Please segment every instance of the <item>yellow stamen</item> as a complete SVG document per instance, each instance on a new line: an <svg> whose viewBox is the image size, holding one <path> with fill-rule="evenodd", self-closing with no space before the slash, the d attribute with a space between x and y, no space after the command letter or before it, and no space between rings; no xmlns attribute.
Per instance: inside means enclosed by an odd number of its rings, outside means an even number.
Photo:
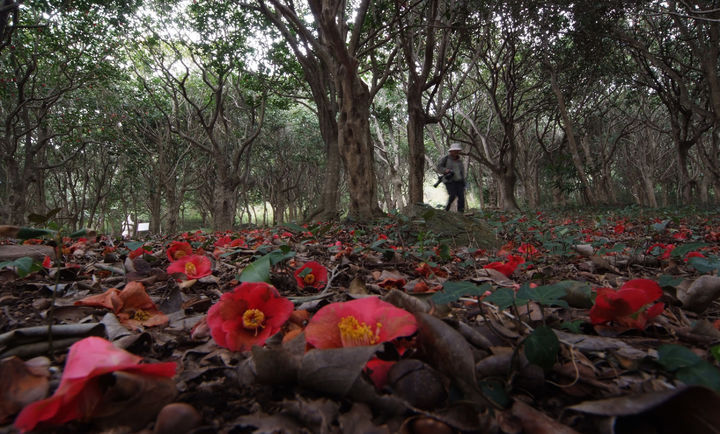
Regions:
<svg viewBox="0 0 720 434"><path fill-rule="evenodd" d="M374 332L366 323L360 322L353 316L346 316L339 321L338 326L343 347L353 347L358 346L373 345L379 342L379 334L382 323L376 323Z"/></svg>
<svg viewBox="0 0 720 434"><path fill-rule="evenodd" d="M249 309L244 312L243 317L243 325L246 329L251 330L255 330L256 336L259 329L264 328L263 323L265 319L265 316L263 312L257 309Z"/></svg>
<svg viewBox="0 0 720 434"><path fill-rule="evenodd" d="M150 314L142 309L137 309L132 315L131 319L138 321L144 321L150 318Z"/></svg>
<svg viewBox="0 0 720 434"><path fill-rule="evenodd" d="M181 259L181 258L186 256L187 255L185 251L183 250L178 250L174 252L173 255L176 260Z"/></svg>
<svg viewBox="0 0 720 434"><path fill-rule="evenodd" d="M311 273L309 273L304 276L303 280L305 284L313 284L315 281L315 276Z"/></svg>
<svg viewBox="0 0 720 434"><path fill-rule="evenodd" d="M185 274L188 276L195 275L197 272L196 265L191 262L189 262L185 264Z"/></svg>

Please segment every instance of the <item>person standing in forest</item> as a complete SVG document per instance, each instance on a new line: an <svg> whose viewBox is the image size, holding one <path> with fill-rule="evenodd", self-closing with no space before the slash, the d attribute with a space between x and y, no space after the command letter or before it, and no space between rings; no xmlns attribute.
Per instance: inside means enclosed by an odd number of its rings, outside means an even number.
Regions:
<svg viewBox="0 0 720 434"><path fill-rule="evenodd" d="M449 149L449 153L440 159L436 167L436 171L443 176L441 181L445 184L449 197L445 210L448 211L454 200L457 198L457 206L458 212L463 213L465 208L465 171L463 162L460 158L460 154L462 150L462 145L458 143L452 143Z"/></svg>

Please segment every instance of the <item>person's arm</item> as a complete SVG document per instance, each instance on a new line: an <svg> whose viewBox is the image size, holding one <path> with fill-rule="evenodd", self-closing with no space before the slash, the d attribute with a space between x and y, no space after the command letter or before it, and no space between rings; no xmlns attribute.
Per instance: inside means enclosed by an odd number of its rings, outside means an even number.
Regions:
<svg viewBox="0 0 720 434"><path fill-rule="evenodd" d="M449 169L446 166L446 164L448 156L443 156L439 161L436 167L436 172L439 174L443 174L447 173Z"/></svg>

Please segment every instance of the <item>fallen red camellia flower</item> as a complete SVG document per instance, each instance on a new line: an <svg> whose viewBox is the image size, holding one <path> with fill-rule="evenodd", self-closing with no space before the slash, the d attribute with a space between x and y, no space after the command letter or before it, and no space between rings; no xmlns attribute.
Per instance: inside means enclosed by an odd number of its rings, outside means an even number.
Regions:
<svg viewBox="0 0 720 434"><path fill-rule="evenodd" d="M103 398L105 387L98 377L116 371L121 371L161 378L168 378L174 376L176 369L176 362L141 364L142 358L114 346L110 341L97 337L89 337L71 345L59 387L51 397L28 405L20 413L13 424L21 431L33 430L39 423L58 425L76 419L86 420L91 418L97 406Z"/></svg>
<svg viewBox="0 0 720 434"><path fill-rule="evenodd" d="M187 242L177 241L172 241L170 245L167 250L167 256L170 261L173 262L182 258L193 254L191 245Z"/></svg>
<svg viewBox="0 0 720 434"><path fill-rule="evenodd" d="M135 259L145 254L152 254L152 252L148 250L146 250L144 246L142 246L130 252L128 255L130 259Z"/></svg>
<svg viewBox="0 0 720 434"><path fill-rule="evenodd" d="M647 254L651 254L655 255L657 253L660 259L667 259L671 256L672 251L675 247L675 245L671 244L655 243L647 249Z"/></svg>
<svg viewBox="0 0 720 434"><path fill-rule="evenodd" d="M525 259L519 256L513 255L508 255L508 259L507 262L493 262L486 265L482 268L489 269L494 269L500 272L509 277L515 272L517 266L525 262Z"/></svg>
<svg viewBox="0 0 720 434"><path fill-rule="evenodd" d="M412 335L417 329L415 317L407 311L396 307L375 297L368 297L344 302L332 303L319 309L309 322L305 330L307 342L313 346L321 349L372 345L393 340L397 338Z"/></svg>
<svg viewBox="0 0 720 434"><path fill-rule="evenodd" d="M523 243L517 248L518 252L523 254L532 256L541 254L540 253L540 252L536 247L531 244L527 243Z"/></svg>
<svg viewBox="0 0 720 434"><path fill-rule="evenodd" d="M655 282L648 279L634 279L624 283L618 291L611 288L598 288L595 303L590 311L591 324L603 324L613 321L622 326L630 328L643 329L647 322L661 314L664 308L664 303L653 303L663 295L662 288Z"/></svg>
<svg viewBox="0 0 720 434"><path fill-rule="evenodd" d="M189 279L198 279L210 275L212 266L210 259L204 256L196 255L191 255L189 256L185 256L173 262L168 266L167 271L168 274L177 273L183 273Z"/></svg>
<svg viewBox="0 0 720 434"><path fill-rule="evenodd" d="M706 256L701 253L697 251L694 251L687 253L683 261L687 263L690 259L695 257L698 258L706 258Z"/></svg>
<svg viewBox="0 0 720 434"><path fill-rule="evenodd" d="M301 288L312 287L317 289L321 289L327 284L327 269L321 264L315 261L311 261L306 263L301 267L295 271L294 276L299 287Z"/></svg>
<svg viewBox="0 0 720 434"><path fill-rule="evenodd" d="M274 287L264 282L244 282L231 291L222 295L219 301L208 310L207 322L212 336L217 344L233 351L247 351L254 345L262 346L268 338L278 332L288 319L293 311L293 303L280 295Z"/></svg>
<svg viewBox="0 0 720 434"><path fill-rule="evenodd" d="M316 312L309 322L305 330L305 334L307 343L319 349L362 346L389 342L397 338L409 336L416 332L417 324L414 315L389 303L383 301L376 297L368 297L344 302L333 303L325 306ZM394 361L384 361L374 358L367 362L366 368L373 382L378 389L382 388L387 382L387 374Z"/></svg>
<svg viewBox="0 0 720 434"><path fill-rule="evenodd" d="M120 323L135 329L141 326L149 327L166 324L168 321L168 317L158 309L149 296L141 282L134 281L128 283L122 291L115 288L108 289L105 293L91 296L85 298L77 301L73 304L80 306L90 306L107 308L112 310L116 315Z"/></svg>

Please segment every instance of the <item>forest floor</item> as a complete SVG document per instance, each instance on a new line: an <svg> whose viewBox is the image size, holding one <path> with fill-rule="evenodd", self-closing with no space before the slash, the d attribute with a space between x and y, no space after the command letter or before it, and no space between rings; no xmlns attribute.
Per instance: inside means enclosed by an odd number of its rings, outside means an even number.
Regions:
<svg viewBox="0 0 720 434"><path fill-rule="evenodd" d="M466 219L496 232L496 246L474 245L474 237L441 236L424 226L424 217L391 215L372 225L329 223L245 229L223 233L197 231L164 238L116 240L103 236L69 238L59 235L27 240L0 238L0 255L10 252L0 267L0 433L16 433L15 425L54 432L218 432L423 433L488 432L493 433L716 432L720 426L720 330L720 213L663 211L628 208L593 212L549 212L527 214L477 213ZM219 345L211 336L218 324L207 318L208 310L241 282L269 282L294 305L287 323L271 326L272 308L259 307L262 324L238 339L247 344L274 333L263 346L237 352ZM211 274L193 281L172 271L168 249L173 242L187 242L195 254L209 259ZM342 312L325 332L343 337L329 349L309 324L331 321L315 314L328 305ZM349 310L336 303L380 297L383 308L363 304ZM115 354L87 336L97 336L139 357ZM349 335L341 323L352 314L361 321ZM51 395L54 409L29 403ZM174 374L159 374L168 361L175 363ZM159 408L172 401L191 405L166 407L156 421ZM370 338L360 346L352 345L350 337ZM200 262L185 271L202 273ZM237 311L247 321L248 305ZM24 407L22 424L15 415ZM312 260L322 267L309 269Z"/></svg>

